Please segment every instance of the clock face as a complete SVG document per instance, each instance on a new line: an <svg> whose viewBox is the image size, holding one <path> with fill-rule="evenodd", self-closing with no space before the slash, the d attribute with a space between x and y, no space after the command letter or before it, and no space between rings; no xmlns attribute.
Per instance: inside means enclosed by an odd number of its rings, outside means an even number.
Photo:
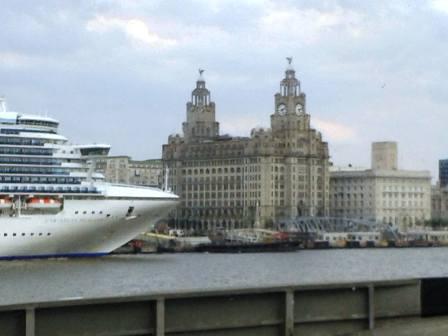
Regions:
<svg viewBox="0 0 448 336"><path fill-rule="evenodd" d="M303 110L303 106L299 103L300 104L297 104L295 109L296 113L300 114L304 112Z"/></svg>
<svg viewBox="0 0 448 336"><path fill-rule="evenodd" d="M284 104L280 104L279 106L278 104L277 110L279 114L284 115L286 112L286 106Z"/></svg>

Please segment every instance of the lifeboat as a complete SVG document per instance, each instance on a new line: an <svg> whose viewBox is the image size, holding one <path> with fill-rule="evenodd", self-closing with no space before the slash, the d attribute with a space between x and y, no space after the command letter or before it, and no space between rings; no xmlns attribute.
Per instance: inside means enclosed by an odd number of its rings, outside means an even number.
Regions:
<svg viewBox="0 0 448 336"><path fill-rule="evenodd" d="M12 208L13 204L13 201L8 197L4 198L0 198L0 209L8 209Z"/></svg>
<svg viewBox="0 0 448 336"><path fill-rule="evenodd" d="M48 198L32 197L27 200L27 208L34 209L58 209L62 206L61 202L53 198Z"/></svg>

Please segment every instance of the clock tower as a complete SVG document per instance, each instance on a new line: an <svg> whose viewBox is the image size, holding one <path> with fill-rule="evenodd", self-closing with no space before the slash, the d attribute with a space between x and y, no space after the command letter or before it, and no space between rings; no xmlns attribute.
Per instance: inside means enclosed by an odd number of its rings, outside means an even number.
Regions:
<svg viewBox="0 0 448 336"><path fill-rule="evenodd" d="M287 57L288 64L285 72L285 76L280 83L280 91L275 96L275 109L274 114L271 115L271 126L274 134L279 135L283 134L286 135L285 131L310 128L309 127L310 118L306 111L306 95L301 90L300 81L295 76L295 71L292 65L292 57Z"/></svg>
<svg viewBox="0 0 448 336"><path fill-rule="evenodd" d="M187 120L183 124L183 132L186 141L191 142L207 139L212 139L219 136L219 124L216 120L215 115L215 103L210 100L210 91L206 88L206 84L203 75L204 70L199 69L199 77L196 83L196 87L192 92L191 101L187 103Z"/></svg>

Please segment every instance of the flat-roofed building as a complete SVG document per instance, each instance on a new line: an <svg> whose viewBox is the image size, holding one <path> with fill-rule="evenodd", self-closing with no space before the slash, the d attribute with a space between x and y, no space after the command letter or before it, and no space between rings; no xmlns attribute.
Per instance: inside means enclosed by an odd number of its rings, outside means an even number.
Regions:
<svg viewBox="0 0 448 336"><path fill-rule="evenodd" d="M96 161L96 165L97 171L102 173L105 177L107 182L115 183L136 185L156 187L161 187L162 183L162 159L133 160L128 156L109 156L107 157L101 158Z"/></svg>
<svg viewBox="0 0 448 336"><path fill-rule="evenodd" d="M343 218L354 218L377 222L396 224L402 231L414 226L422 224L431 217L431 176L429 171L415 171L394 169L393 165L387 164L379 166L390 169L376 169L372 159L372 169L368 169L345 167L332 167L330 175L330 209L331 216Z"/></svg>

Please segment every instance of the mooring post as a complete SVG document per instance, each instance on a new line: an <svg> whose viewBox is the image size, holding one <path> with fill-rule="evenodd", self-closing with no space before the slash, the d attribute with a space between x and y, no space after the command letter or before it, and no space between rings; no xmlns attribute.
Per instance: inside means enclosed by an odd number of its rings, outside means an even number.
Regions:
<svg viewBox="0 0 448 336"><path fill-rule="evenodd" d="M158 300L157 298L156 309L156 336L164 336L165 334L165 299L161 298L159 298Z"/></svg>
<svg viewBox="0 0 448 336"><path fill-rule="evenodd" d="M375 310L374 293L375 291L373 283L368 286L368 310L369 326L369 330L373 330L375 327Z"/></svg>
<svg viewBox="0 0 448 336"><path fill-rule="evenodd" d="M33 308L27 308L26 311L25 322L26 336L35 336L35 309Z"/></svg>
<svg viewBox="0 0 448 336"><path fill-rule="evenodd" d="M285 293L285 336L294 336L294 303L295 305L294 298L294 291L290 289L288 289Z"/></svg>

